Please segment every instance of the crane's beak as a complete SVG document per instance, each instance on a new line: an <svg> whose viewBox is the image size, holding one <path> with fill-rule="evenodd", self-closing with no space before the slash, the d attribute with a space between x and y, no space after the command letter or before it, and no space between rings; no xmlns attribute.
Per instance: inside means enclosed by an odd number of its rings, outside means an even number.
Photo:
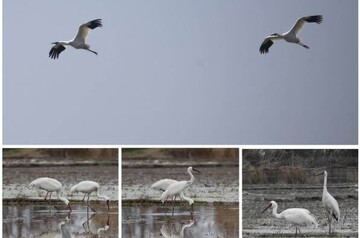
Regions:
<svg viewBox="0 0 360 238"><path fill-rule="evenodd" d="M318 174L315 176L323 175L325 173L323 172Z"/></svg>
<svg viewBox="0 0 360 238"><path fill-rule="evenodd" d="M73 212L72 211L70 204L68 204L68 207L70 211L69 213Z"/></svg>
<svg viewBox="0 0 360 238"><path fill-rule="evenodd" d="M270 202L262 211L263 214L267 209L271 207L272 205Z"/></svg>
<svg viewBox="0 0 360 238"><path fill-rule="evenodd" d="M192 168L192 170L197 172L201 174L201 172L200 171L195 169L196 168Z"/></svg>
<svg viewBox="0 0 360 238"><path fill-rule="evenodd" d="M106 201L106 203L108 208L108 212L110 209L109 200Z"/></svg>

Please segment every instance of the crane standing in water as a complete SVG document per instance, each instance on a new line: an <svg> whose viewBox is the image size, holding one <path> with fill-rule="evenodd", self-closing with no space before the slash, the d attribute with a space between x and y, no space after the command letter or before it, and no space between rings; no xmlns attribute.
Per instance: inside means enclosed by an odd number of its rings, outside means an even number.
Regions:
<svg viewBox="0 0 360 238"><path fill-rule="evenodd" d="M56 192L57 198L65 203L68 207L71 213L72 210L71 207L69 203L69 200L64 197L61 196L62 190L62 185L58 180L46 177L40 177L42 178L38 178L32 181L28 187L31 188L35 188L39 189L44 190L47 192L45 198L44 197L45 201L47 201L50 206L51 204L51 196L52 192ZM50 193L49 200L46 199L49 193Z"/></svg>
<svg viewBox="0 0 360 238"><path fill-rule="evenodd" d="M162 179L158 181L151 185L150 189L156 189L164 192L170 185L178 182L177 180L169 179ZM194 203L193 199L190 198L185 196L182 190L179 194L181 201L184 200L188 202L190 206ZM176 196L173 196L173 200L175 201L176 200Z"/></svg>
<svg viewBox="0 0 360 238"><path fill-rule="evenodd" d="M173 183L169 185L165 191L163 193L160 198L163 204L169 196L177 196L177 195L185 197L184 196L179 194L183 193L183 191L194 183L195 179L195 178L192 173L192 171L194 171L200 173L202 173L201 172L191 167L190 166L187 170L187 171L190 176L191 177L189 181L178 181ZM193 209L193 200L191 199L184 199L188 201L192 209Z"/></svg>
<svg viewBox="0 0 360 238"><path fill-rule="evenodd" d="M93 192L96 192L96 196L105 200L108 208L108 212L110 210L109 199L109 197L102 195L99 194L100 185L97 183L93 181L83 181L75 185L70 189L70 193L68 194L72 195L74 193L80 192L85 194L83 200L84 200L86 195L88 195L87 203L86 203L88 207L89 207L95 212L97 211L92 207L90 206L89 201L90 194Z"/></svg>

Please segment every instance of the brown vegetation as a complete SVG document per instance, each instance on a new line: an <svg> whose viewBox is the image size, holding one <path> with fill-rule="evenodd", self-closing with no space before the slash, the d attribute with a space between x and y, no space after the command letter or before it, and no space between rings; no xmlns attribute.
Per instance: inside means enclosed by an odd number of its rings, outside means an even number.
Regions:
<svg viewBox="0 0 360 238"><path fill-rule="evenodd" d="M31 149L25 148L27 149L3 149L3 157L6 158L19 158L17 159L26 158L44 157L49 158L63 158L67 159L74 158L111 158L118 159L118 149L95 149L97 148L91 149L76 148L64 149L54 149L50 148L44 149Z"/></svg>
<svg viewBox="0 0 360 238"><path fill-rule="evenodd" d="M131 148L129 149L123 149L122 154L123 158L135 158L133 157L141 158L139 157L146 158L165 158L169 159L174 158L181 158L179 159L185 158L189 159L193 158L200 159L225 159L239 160L239 150L234 148L164 148L166 149L158 148L151 148L147 149L141 148Z"/></svg>
<svg viewBox="0 0 360 238"><path fill-rule="evenodd" d="M324 176L314 176L318 173L326 169L329 174L328 180L335 183L340 183L357 182L358 160L358 150L314 150L308 149L306 150L243 150L243 184L273 184L277 183L292 184L305 184L322 183Z"/></svg>

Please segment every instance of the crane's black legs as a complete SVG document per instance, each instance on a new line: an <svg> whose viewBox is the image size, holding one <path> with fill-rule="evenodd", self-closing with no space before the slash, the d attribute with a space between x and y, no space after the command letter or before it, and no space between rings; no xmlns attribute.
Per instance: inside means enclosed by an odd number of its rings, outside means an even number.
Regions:
<svg viewBox="0 0 360 238"><path fill-rule="evenodd" d="M87 205L89 207L95 212L97 211L92 207L90 206L89 201L90 194L88 194Z"/></svg>

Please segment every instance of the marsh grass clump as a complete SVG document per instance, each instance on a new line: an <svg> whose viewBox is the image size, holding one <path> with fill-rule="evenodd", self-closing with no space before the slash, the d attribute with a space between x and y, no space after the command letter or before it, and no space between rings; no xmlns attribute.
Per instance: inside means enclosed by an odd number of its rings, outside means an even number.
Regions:
<svg viewBox="0 0 360 238"><path fill-rule="evenodd" d="M243 184L308 184L321 183L321 178L313 175L322 170L328 170L333 176L328 180L332 183L338 183L357 182L357 170L352 167L357 167L358 161L358 150L332 150L328 149L318 150L306 149L294 150L252 149L250 150L243 150Z"/></svg>

